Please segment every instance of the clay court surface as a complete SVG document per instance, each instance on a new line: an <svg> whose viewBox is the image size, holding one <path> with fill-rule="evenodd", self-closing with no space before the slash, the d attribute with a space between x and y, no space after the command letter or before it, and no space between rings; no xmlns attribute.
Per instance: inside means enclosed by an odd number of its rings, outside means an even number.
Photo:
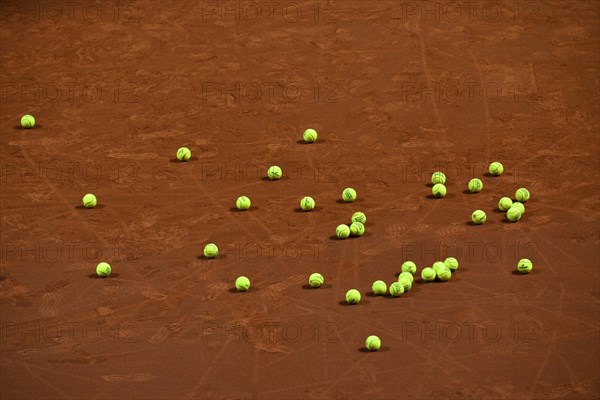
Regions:
<svg viewBox="0 0 600 400"><path fill-rule="evenodd" d="M474 2L466 3L381 1L289 2L101 1L96 3L5 1L1 10L1 237L0 282L1 342L0 398L8 399L587 399L600 397L599 324L599 2L573 1ZM422 283L420 277L402 298L370 296L372 281L394 282L404 260L413 260L420 269L448 256L455 256L461 264L449 282ZM520 222L510 224L496 207L499 197L512 197L519 186L533 193ZM364 237L336 240L334 228L360 209L368 215ZM431 198L430 174L438 169L446 173L448 194L444 199ZM95 278L95 265L102 261L110 262L114 273L107 279ZM232 282L241 274L253 281L250 292L237 293ZM269 165L281 165L285 178L272 182L263 178ZM345 306L343 295L352 287L363 293L359 305ZM515 273L518 259L531 258L535 268L529 276ZM343 187L355 187L359 199L351 205L339 201ZM464 192L471 177L481 177L485 187L479 195ZM221 249L217 259L204 260L201 248L212 241ZM318 290L306 287L311 272L322 272L326 284ZM485 175L488 163L502 161L506 171L500 178ZM368 335L380 336L382 350L368 353L363 344ZM246 212L234 211L236 197L247 194L254 205ZM306 195L314 197L317 207L309 213L298 210L299 199ZM311 126L320 133L315 144L302 144L302 132ZM487 223L477 226L468 223L475 208L487 212ZM37 118L35 129L20 129L19 118L28 112ZM95 210L80 206L84 193L94 193L99 201ZM174 157L180 146L190 147L193 157L185 164Z"/></svg>

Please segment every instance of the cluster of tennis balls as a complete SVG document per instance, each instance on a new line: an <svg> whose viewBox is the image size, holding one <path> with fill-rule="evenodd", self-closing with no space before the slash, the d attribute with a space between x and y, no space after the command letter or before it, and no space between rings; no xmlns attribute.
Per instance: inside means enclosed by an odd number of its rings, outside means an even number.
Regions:
<svg viewBox="0 0 600 400"><path fill-rule="evenodd" d="M341 224L336 227L336 236L341 239L345 239L351 236L361 236L365 233L366 215L362 212L357 210L352 216L350 225L345 224ZM344 194L350 189L355 193L354 189L348 188L343 191Z"/></svg>

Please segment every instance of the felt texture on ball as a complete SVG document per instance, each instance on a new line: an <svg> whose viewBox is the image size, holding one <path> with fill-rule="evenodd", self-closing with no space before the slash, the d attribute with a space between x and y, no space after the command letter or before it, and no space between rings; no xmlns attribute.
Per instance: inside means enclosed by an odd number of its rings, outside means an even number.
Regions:
<svg viewBox="0 0 600 400"><path fill-rule="evenodd" d="M376 351L380 349L381 345L381 341L380 338L374 335L368 336L365 342L365 346L368 350L372 351Z"/></svg>
<svg viewBox="0 0 600 400"><path fill-rule="evenodd" d="M342 197L343 201L348 202L353 202L356 200L357 196L355 189L351 188L345 188L342 192Z"/></svg>
<svg viewBox="0 0 600 400"><path fill-rule="evenodd" d="M446 180L446 177L444 173L439 171L432 173L431 181L433 185L440 184L445 184Z"/></svg>
<svg viewBox="0 0 600 400"><path fill-rule="evenodd" d="M373 294L378 295L383 295L385 294L387 290L387 286L385 282L381 280L376 280L372 285L372 290Z"/></svg>
<svg viewBox="0 0 600 400"><path fill-rule="evenodd" d="M271 166L267 171L267 175L269 179L273 180L277 180L281 178L282 176L282 171L280 167L276 166Z"/></svg>
<svg viewBox="0 0 600 400"><path fill-rule="evenodd" d="M247 210L250 208L251 204L251 200L246 196L239 196L236 201L236 205L237 209L242 210Z"/></svg>
<svg viewBox="0 0 600 400"><path fill-rule="evenodd" d="M204 247L203 253L206 258L213 258L217 257L218 253L218 248L216 244L212 243L207 243Z"/></svg>
<svg viewBox="0 0 600 400"><path fill-rule="evenodd" d="M324 282L324 277L319 273L314 273L310 275L309 280L309 285L314 288L318 288L322 286Z"/></svg>
<svg viewBox="0 0 600 400"><path fill-rule="evenodd" d="M306 211L310 211L314 209L316 204L313 198L308 196L304 196L300 201L300 206L302 210Z"/></svg>
<svg viewBox="0 0 600 400"><path fill-rule="evenodd" d="M346 294L345 299L346 297L346 302L349 304L356 304L361 300L361 296L359 291L355 289L350 289Z"/></svg>
<svg viewBox="0 0 600 400"><path fill-rule="evenodd" d="M110 265L106 262L102 262L97 265L96 270L96 274L100 277L108 277L111 273L112 269Z"/></svg>
<svg viewBox="0 0 600 400"><path fill-rule="evenodd" d="M238 291L245 291L249 290L250 286L250 281L247 277L243 276L241 276L237 278L235 282L235 286Z"/></svg>
<svg viewBox="0 0 600 400"><path fill-rule="evenodd" d="M435 197L440 198L445 197L445 196L447 192L446 187L443 185L445 184L437 183L439 184L435 184L432 188L432 193Z"/></svg>
<svg viewBox="0 0 600 400"><path fill-rule="evenodd" d="M472 214L471 218L473 223L479 225L484 223L485 222L487 217L485 212L481 210L475 210Z"/></svg>
<svg viewBox="0 0 600 400"><path fill-rule="evenodd" d="M183 147L179 148L176 154L178 160L181 161L187 161L190 159L191 155L191 151L186 147Z"/></svg>
<svg viewBox="0 0 600 400"><path fill-rule="evenodd" d="M417 269L417 267L415 263L411 261L406 261L402 264L401 268L401 272L408 272L412 274L413 275L416 273Z"/></svg>
<svg viewBox="0 0 600 400"><path fill-rule="evenodd" d="M95 195L89 193L85 195L82 200L83 205L87 208L92 208L96 206L97 204L97 199Z"/></svg>

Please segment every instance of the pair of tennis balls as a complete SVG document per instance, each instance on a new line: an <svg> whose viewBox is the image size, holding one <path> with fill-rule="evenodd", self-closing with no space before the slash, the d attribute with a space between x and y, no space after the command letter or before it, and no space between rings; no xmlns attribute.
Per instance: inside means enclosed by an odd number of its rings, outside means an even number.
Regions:
<svg viewBox="0 0 600 400"><path fill-rule="evenodd" d="M413 275L409 272L402 272L398 277L397 281L390 284L389 288L389 292L392 297L400 297L404 293L410 290L412 286L414 279ZM383 280L376 280L372 285L372 293L375 295L385 295L387 290L387 286Z"/></svg>
<svg viewBox="0 0 600 400"><path fill-rule="evenodd" d="M434 281L436 278L441 281L448 281L451 277L453 272L455 272L458 268L459 264L457 259L453 257L449 257L442 261L438 261L434 262L432 266L423 268L421 272L421 277L423 281L428 282Z"/></svg>
<svg viewBox="0 0 600 400"><path fill-rule="evenodd" d="M341 224L336 227L336 236L341 239L345 239L351 236L362 236L365 230L366 216L363 212L357 211L352 216L350 225L345 224Z"/></svg>

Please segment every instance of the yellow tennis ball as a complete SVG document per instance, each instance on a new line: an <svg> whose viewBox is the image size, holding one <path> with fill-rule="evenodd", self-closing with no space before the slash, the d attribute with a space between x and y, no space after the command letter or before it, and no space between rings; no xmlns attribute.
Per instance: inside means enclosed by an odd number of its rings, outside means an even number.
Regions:
<svg viewBox="0 0 600 400"><path fill-rule="evenodd" d="M24 128L29 129L34 127L35 125L35 118L31 115L27 114L27 115L22 116L21 121L21 126Z"/></svg>
<svg viewBox="0 0 600 400"><path fill-rule="evenodd" d="M381 341L378 336L372 335L367 338L365 342L365 346L368 350L372 351L376 351L380 349L381 345Z"/></svg>
<svg viewBox="0 0 600 400"><path fill-rule="evenodd" d="M102 262L98 264L96 268L96 272L99 277L108 277L111 273L112 270L110 265L106 262Z"/></svg>
<svg viewBox="0 0 600 400"><path fill-rule="evenodd" d="M191 151L186 147L183 147L179 148L176 155L178 160L181 161L186 161L190 159L191 155Z"/></svg>
<svg viewBox="0 0 600 400"><path fill-rule="evenodd" d="M217 257L218 253L218 248L216 244L212 243L207 243L204 247L203 253L206 258L213 258Z"/></svg>
<svg viewBox="0 0 600 400"><path fill-rule="evenodd" d="M351 218L351 222L359 222L363 224L363 225L366 224L366 215L362 212L358 211L354 213L353 214Z"/></svg>
<svg viewBox="0 0 600 400"><path fill-rule="evenodd" d="M411 278L405 275L401 276L399 276L398 281L403 287L404 288L404 292L408 292L411 288L412 287L412 283ZM413 276L409 274L411 277Z"/></svg>
<svg viewBox="0 0 600 400"><path fill-rule="evenodd" d="M451 277L452 274L451 273L450 269L447 267L442 268L437 271L436 272L437 278L441 281L448 281Z"/></svg>
<svg viewBox="0 0 600 400"><path fill-rule="evenodd" d="M506 197L502 197L499 201L498 204L498 208L502 211L508 211L508 209L512 206L513 202L510 198Z"/></svg>
<svg viewBox="0 0 600 400"><path fill-rule="evenodd" d="M346 202L353 202L356 200L357 196L357 195L356 191L352 188L345 188L342 193L342 199Z"/></svg>
<svg viewBox="0 0 600 400"><path fill-rule="evenodd" d="M312 129L309 128L304 131L303 136L304 141L308 143L311 143L316 141L318 135L316 130Z"/></svg>
<svg viewBox="0 0 600 400"><path fill-rule="evenodd" d="M515 193L515 199L518 201L523 203L528 201L530 198L530 192L525 188L519 188Z"/></svg>
<svg viewBox="0 0 600 400"><path fill-rule="evenodd" d="M481 210L475 210L472 214L472 222L475 224L483 224L486 220L487 217L485 212Z"/></svg>
<svg viewBox="0 0 600 400"><path fill-rule="evenodd" d="M483 187L483 183L480 179L476 178L474 178L469 181L468 186L469 191L473 193L476 193L481 191Z"/></svg>
<svg viewBox="0 0 600 400"><path fill-rule="evenodd" d="M498 176L502 175L504 168L503 170L503 165L499 162L495 161L497 162L492 162L489 166L488 170L491 175Z"/></svg>
<svg viewBox="0 0 600 400"><path fill-rule="evenodd" d="M399 274L398 279L399 281L401 277L402 278L406 278L409 279L412 284L414 280L413 274L409 272L403 272Z"/></svg>
<svg viewBox="0 0 600 400"><path fill-rule="evenodd" d="M365 229L364 225L360 222L356 221L358 222L352 222L352 224L350 226L350 234L353 236L361 236L364 234L365 230Z"/></svg>
<svg viewBox="0 0 600 400"><path fill-rule="evenodd" d="M387 286L385 282L381 280L376 280L372 285L372 290L373 294L378 295L383 295L385 294L387 290Z"/></svg>
<svg viewBox="0 0 600 400"><path fill-rule="evenodd" d="M431 179L432 184L436 185L437 184L445 184L446 180L446 177L444 173L438 171L433 173Z"/></svg>
<svg viewBox="0 0 600 400"><path fill-rule="evenodd" d="M83 205L87 208L92 208L96 206L97 204L97 200L95 195L90 193L89 193L85 195L82 200Z"/></svg>
<svg viewBox="0 0 600 400"><path fill-rule="evenodd" d="M443 184L439 183L437 184L435 184L432 188L432 193L435 197L440 198L444 197L445 196L447 192L446 188Z"/></svg>
<svg viewBox="0 0 600 400"><path fill-rule="evenodd" d="M309 280L309 285L314 288L318 288L321 287L324 282L324 280L323 276L319 273L314 273L310 275Z"/></svg>
<svg viewBox="0 0 600 400"><path fill-rule="evenodd" d="M246 196L241 196L237 198L236 203L236 207L240 210L247 210L250 208L251 204L251 200Z"/></svg>
<svg viewBox="0 0 600 400"><path fill-rule="evenodd" d="M516 222L516 221L520 220L522 215L520 209L517 207L512 207L507 211L506 215L508 220L512 222Z"/></svg>
<svg viewBox="0 0 600 400"><path fill-rule="evenodd" d="M459 265L458 261L456 258L452 257L449 257L444 260L444 264L449 268L451 272L455 272L457 269Z"/></svg>
<svg viewBox="0 0 600 400"><path fill-rule="evenodd" d="M280 167L276 166L272 166L268 169L267 174L268 178L272 180L277 180L281 178L282 176L282 171Z"/></svg>
<svg viewBox="0 0 600 400"><path fill-rule="evenodd" d="M528 259L520 259L517 266L518 271L522 273L530 273L533 267L533 263Z"/></svg>
<svg viewBox="0 0 600 400"><path fill-rule="evenodd" d="M518 208L521 213L522 216L525 212L525 208L523 204L520 202L516 201L512 204L511 208L512 207Z"/></svg>
<svg viewBox="0 0 600 400"><path fill-rule="evenodd" d="M359 291L355 289L350 289L346 294L345 299L346 297L346 302L349 304L356 304L361 300L361 296Z"/></svg>
<svg viewBox="0 0 600 400"><path fill-rule="evenodd" d="M341 239L345 239L345 238L349 237L350 233L350 229L347 225L343 224L341 224L337 226L336 231L336 236Z"/></svg>
<svg viewBox="0 0 600 400"><path fill-rule="evenodd" d="M404 287L401 283L397 282L393 282L395 283L390 284L389 289L389 293L394 297L400 297L404 292Z"/></svg>
<svg viewBox="0 0 600 400"><path fill-rule="evenodd" d="M315 202L313 198L308 196L304 197L300 200L300 206L302 210L307 211L313 210L315 207Z"/></svg>
<svg viewBox="0 0 600 400"><path fill-rule="evenodd" d="M247 277L243 276L241 276L237 278L235 282L235 286L238 291L247 291L250 287L250 281Z"/></svg>
<svg viewBox="0 0 600 400"><path fill-rule="evenodd" d="M402 264L401 269L402 272L408 272L412 274L413 275L416 273L417 267L415 263L411 261L407 261Z"/></svg>
<svg viewBox="0 0 600 400"><path fill-rule="evenodd" d="M436 277L436 273L434 269L430 267L424 267L421 273L421 277L423 281L428 282L434 281Z"/></svg>
<svg viewBox="0 0 600 400"><path fill-rule="evenodd" d="M447 268L444 262L440 261L437 261L433 263L432 267L436 273L437 275L438 271L442 271L443 269Z"/></svg>

